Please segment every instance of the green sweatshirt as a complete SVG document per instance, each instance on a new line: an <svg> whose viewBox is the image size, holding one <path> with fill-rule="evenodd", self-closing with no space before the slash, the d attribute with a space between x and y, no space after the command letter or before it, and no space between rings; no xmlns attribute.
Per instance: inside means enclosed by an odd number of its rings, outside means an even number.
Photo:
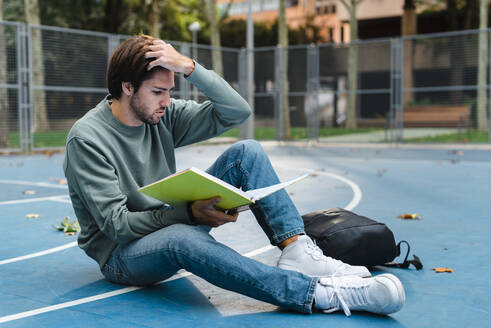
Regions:
<svg viewBox="0 0 491 328"><path fill-rule="evenodd" d="M210 71L195 63L195 69L187 79L206 95L210 100L200 104L193 101L171 99L171 104L158 124L135 127L126 126L113 116L106 98L74 124L67 138L66 154L63 166L73 207L81 228L77 244L102 267L107 261L117 244L127 243L167 226L177 223L191 223L185 206L162 210L163 203L137 192L139 188L176 172L175 148L207 139L216 136L241 123L250 115L251 110L247 103L233 88L214 72Z"/></svg>

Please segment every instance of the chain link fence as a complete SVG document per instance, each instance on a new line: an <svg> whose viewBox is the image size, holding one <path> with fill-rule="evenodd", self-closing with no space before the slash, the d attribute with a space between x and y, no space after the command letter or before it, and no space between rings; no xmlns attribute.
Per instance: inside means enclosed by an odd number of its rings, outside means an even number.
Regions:
<svg viewBox="0 0 491 328"><path fill-rule="evenodd" d="M398 142L436 135L453 133L458 135L457 141L474 141L471 131L488 126L490 52L479 58L480 43L489 47L489 31L472 30L459 32L353 42L349 44L330 44L290 46L287 51L278 47L255 48L254 53L254 125L256 138L284 139L283 131L287 122L284 108L289 107L289 122L292 137L329 142ZM113 50L128 36L2 21L0 27L0 151L43 150L63 147L66 135L74 122L106 96L105 76L108 60ZM247 96L247 55L245 49L221 48L182 42L171 42L178 51L195 59L210 70L217 65L212 58L221 58L223 76L243 97ZM181 74L176 74L174 97L204 101L205 96L188 83ZM288 79L286 89L282 77L286 72ZM282 71L286 60L287 72Z"/></svg>
<svg viewBox="0 0 491 328"><path fill-rule="evenodd" d="M23 40L25 40L25 25L14 22L0 22L0 151L18 151L23 149L27 143L27 128L26 105L28 101L27 96L27 62Z"/></svg>

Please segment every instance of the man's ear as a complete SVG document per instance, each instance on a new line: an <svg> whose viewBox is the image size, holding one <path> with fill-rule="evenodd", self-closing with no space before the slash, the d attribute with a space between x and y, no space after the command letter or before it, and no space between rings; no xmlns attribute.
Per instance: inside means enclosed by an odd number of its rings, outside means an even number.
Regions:
<svg viewBox="0 0 491 328"><path fill-rule="evenodd" d="M134 91L133 84L132 86L131 82L121 82L122 92L127 96L132 96Z"/></svg>

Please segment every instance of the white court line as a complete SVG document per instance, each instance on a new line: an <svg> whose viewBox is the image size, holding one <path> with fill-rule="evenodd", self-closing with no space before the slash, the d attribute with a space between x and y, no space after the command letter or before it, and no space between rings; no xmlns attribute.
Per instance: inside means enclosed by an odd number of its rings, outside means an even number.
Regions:
<svg viewBox="0 0 491 328"><path fill-rule="evenodd" d="M72 247L77 246L77 242L73 242L71 243L65 244L57 247L38 252L18 257L4 260L0 260L0 265L16 262L33 258L49 254L63 250ZM66 199L67 195L62 195L58 196L55 196L39 198L34 198L23 200L12 201L0 202L0 205L12 204L16 204L30 202L43 201L47 201L45 200L51 201L67 203L71 203L70 199Z"/></svg>
<svg viewBox="0 0 491 328"><path fill-rule="evenodd" d="M2 201L1 200L0 205L4 205L17 204L33 202L50 201L60 201L64 202L66 201L61 200L67 196L65 195L57 195L55 196L44 197L36 198L32 198L16 200L6 201Z"/></svg>
<svg viewBox="0 0 491 328"><path fill-rule="evenodd" d="M50 201L60 202L65 203L70 203L71 205L71 200L67 198L69 196L65 196L63 197L58 197L50 199Z"/></svg>
<svg viewBox="0 0 491 328"><path fill-rule="evenodd" d="M140 287L132 286L105 293L92 296L50 306L28 311L10 315L0 317L0 323L3 323L37 315L43 313L55 311L61 309L75 306L123 294L142 289L145 287ZM166 280L158 282L156 285L190 276L194 274L185 271ZM260 249L244 254L244 256L249 257L265 252L274 247L269 245Z"/></svg>
<svg viewBox="0 0 491 328"><path fill-rule="evenodd" d="M66 185L55 184L39 182L24 181L12 180L0 180L0 183L9 184L28 185L33 186L44 187L60 189L68 189L68 186Z"/></svg>
<svg viewBox="0 0 491 328"><path fill-rule="evenodd" d="M323 175L324 176L333 178L343 182L349 185L353 192L353 198L348 205L345 206L344 209L351 211L359 204L362 198L362 194L361 190L357 184L350 180L344 177L335 174L307 168L295 168L287 166L277 165L275 164L274 166L289 170L305 171L319 175Z"/></svg>
<svg viewBox="0 0 491 328"><path fill-rule="evenodd" d="M66 244L57 247L38 252L29 254L27 255L0 261L0 265L16 262L28 259L45 255L53 253L67 249L72 247L77 246L77 242L74 242Z"/></svg>
<svg viewBox="0 0 491 328"><path fill-rule="evenodd" d="M28 311L1 317L0 318L0 323L11 321L33 316L40 314L74 306L99 300L141 289L144 287L127 287L111 292L101 294L55 305ZM362 194L360 188L355 183L348 179L337 175L325 172L302 168L294 168L297 170L310 171L310 172L336 179L346 183L352 188L354 196L350 203L344 207L348 210L352 210L358 205L362 198ZM268 251L274 248L271 244L264 247L245 254L243 255L247 257L251 257ZM192 275L190 272L183 272L164 281L159 282L158 284L178 279ZM291 169L293 168L284 166L283 168Z"/></svg>

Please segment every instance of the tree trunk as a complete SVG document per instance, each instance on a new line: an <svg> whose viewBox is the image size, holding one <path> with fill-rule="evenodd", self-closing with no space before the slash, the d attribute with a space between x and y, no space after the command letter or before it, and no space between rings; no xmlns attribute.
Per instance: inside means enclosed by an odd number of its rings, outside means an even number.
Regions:
<svg viewBox="0 0 491 328"><path fill-rule="evenodd" d="M9 136L9 117L8 96L6 87L5 88L0 89L0 148L6 148L10 147ZM0 84L7 84L7 66L6 55L2 55L0 58ZM0 54L6 54L6 37L4 31L4 26L0 24ZM3 20L3 0L0 0L0 20Z"/></svg>
<svg viewBox="0 0 491 328"><path fill-rule="evenodd" d="M158 0L145 0L145 3L146 15L149 28L149 34L154 37L156 38L160 38L160 34L159 11L159 5Z"/></svg>
<svg viewBox="0 0 491 328"><path fill-rule="evenodd" d="M212 48L212 63L214 71L221 76L223 76L223 69L222 58L220 33L218 25L218 20L216 10L216 0L205 0L207 16L208 21L210 28L210 37Z"/></svg>
<svg viewBox="0 0 491 328"><path fill-rule="evenodd" d="M484 31L487 27L488 11L488 0L481 0L480 5L480 28L481 32L479 35L479 46L478 77L478 87L479 85L478 93L477 116L477 128L481 131L488 131L487 110L487 92L486 88L487 84L487 75L488 53L488 41L489 37L487 32Z"/></svg>
<svg viewBox="0 0 491 328"><path fill-rule="evenodd" d="M466 42L463 42L462 37L450 37L448 48L450 49L450 82L452 86L459 86L463 85L463 79L465 60L465 48L461 51L456 51ZM460 29L459 24L459 15L456 0L447 0L448 20L450 31L456 31ZM463 97L463 90L456 90L450 93L450 103L455 104L462 103Z"/></svg>
<svg viewBox="0 0 491 328"><path fill-rule="evenodd" d="M417 34L417 21L416 10L414 0L405 0L403 8L402 24L402 28L401 32L402 36L413 35ZM413 44L411 40L409 40L403 43L404 55L404 75L403 88L413 88ZM403 92L403 105L404 105L413 100L413 92Z"/></svg>
<svg viewBox="0 0 491 328"><path fill-rule="evenodd" d="M42 38L41 30L34 28L31 35L32 41L31 43L32 65L31 69L33 78L31 88L35 86L45 86L44 65L44 60L41 36ZM30 101L33 111L34 118L33 132L46 132L50 130L47 112L46 97L44 90L35 90L33 93L33 97ZM38 0L25 0L26 19L28 24L40 25L39 7Z"/></svg>
<svg viewBox="0 0 491 328"><path fill-rule="evenodd" d="M288 79L288 29L286 21L286 0L279 0L278 30L278 40L281 52L280 59L281 57L280 68L280 85L281 87L279 97L280 104L279 109L282 131L280 131L280 139L287 140L291 139L290 128L290 118L289 99L288 94L289 90Z"/></svg>
<svg viewBox="0 0 491 328"><path fill-rule="evenodd" d="M357 129L357 96L356 92L358 88L358 60L359 54L358 45L352 43L358 41L358 25L356 17L356 8L360 1L361 0L351 0L349 6L346 2L346 0L341 0L349 12L350 14L350 43L348 57L348 86L349 90L347 114L346 124L346 128L351 129Z"/></svg>

